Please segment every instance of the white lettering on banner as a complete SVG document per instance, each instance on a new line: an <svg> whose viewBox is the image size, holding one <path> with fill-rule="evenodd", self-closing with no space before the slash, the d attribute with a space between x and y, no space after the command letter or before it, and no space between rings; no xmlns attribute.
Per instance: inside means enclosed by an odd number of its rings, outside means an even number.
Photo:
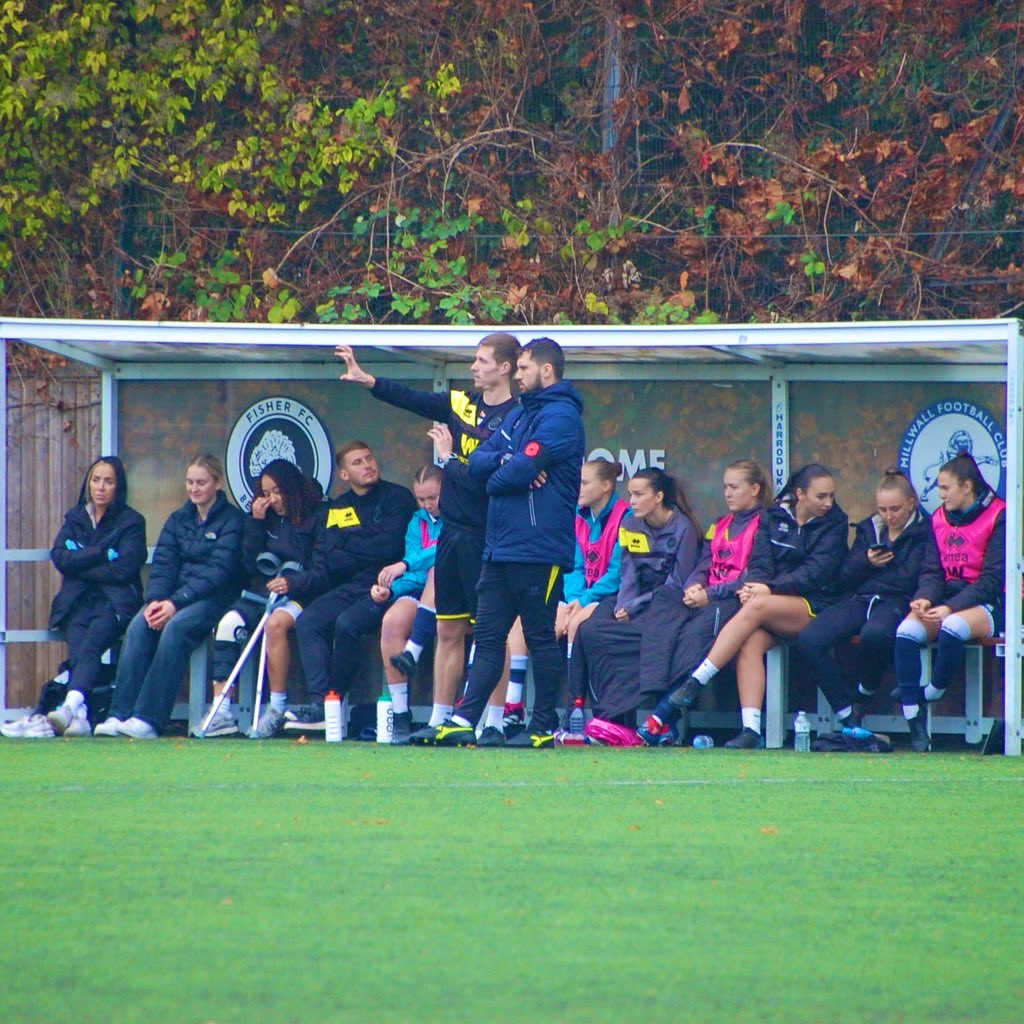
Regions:
<svg viewBox="0 0 1024 1024"><path fill-rule="evenodd" d="M773 473L776 492L780 492L786 481L786 460L785 415L783 402L776 402L773 413Z"/></svg>
<svg viewBox="0 0 1024 1024"><path fill-rule="evenodd" d="M638 449L634 450L620 449L616 457L608 448L594 448L587 457L587 461L603 460L610 462L618 462L622 465L623 470L618 479L628 479L643 469L653 468L665 470L665 449Z"/></svg>

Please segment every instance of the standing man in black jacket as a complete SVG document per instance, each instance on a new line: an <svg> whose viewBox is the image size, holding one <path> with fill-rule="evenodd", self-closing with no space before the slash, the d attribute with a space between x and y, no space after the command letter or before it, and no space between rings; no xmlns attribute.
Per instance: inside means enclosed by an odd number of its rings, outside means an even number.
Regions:
<svg viewBox="0 0 1024 1024"><path fill-rule="evenodd" d="M344 695L359 664L360 647L351 638L376 629L388 605L375 606L368 615L364 601L381 568L402 558L406 526L417 507L412 492L402 486L381 480L377 461L367 442L354 440L341 447L336 454L338 477L349 489L327 506L308 569L287 576L287 594L297 599L319 594L303 611L295 626L310 704L296 712L286 712L285 730L325 730L324 699L331 688Z"/></svg>
<svg viewBox="0 0 1024 1024"><path fill-rule="evenodd" d="M429 432L444 470L439 509L443 523L437 549L434 572L437 621L437 639L434 668L434 703L429 727L412 740L432 740L435 728L451 714L464 671L466 637L475 622L477 607L476 587L482 568L488 501L485 482L471 477L467 468L470 455L499 428L510 411L518 406L510 388L519 353L519 342L513 335L499 332L487 335L479 343L471 369L474 391L451 388L444 394L415 390L398 382L370 374L360 367L350 346L338 345L335 353L346 362L347 370L340 380L362 384L378 399L438 423Z"/></svg>

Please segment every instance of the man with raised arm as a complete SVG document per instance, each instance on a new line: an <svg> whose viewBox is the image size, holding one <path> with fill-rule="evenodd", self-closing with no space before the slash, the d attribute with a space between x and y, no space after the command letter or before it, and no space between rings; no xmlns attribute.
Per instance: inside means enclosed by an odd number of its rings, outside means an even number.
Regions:
<svg viewBox="0 0 1024 1024"><path fill-rule="evenodd" d="M557 723L557 702L567 671L554 628L564 572L573 567L575 554L574 522L585 444L581 396L572 384L563 380L565 359L561 347L551 339L538 337L523 347L518 360L516 380L521 390L520 407L508 415L503 425L469 457L469 475L485 483L489 498L483 568L479 579L475 659L470 669L467 691L450 718L435 729L434 744L446 746L475 745L475 728L487 700L503 671L506 640L515 619L519 616L534 666L535 694L532 717L526 731L509 741L508 745L536 749L550 748Z"/></svg>
<svg viewBox="0 0 1024 1024"><path fill-rule="evenodd" d="M463 677L466 637L475 620L477 609L476 587L482 567L488 500L485 482L469 476L468 460L479 444L491 437L517 403L510 390L519 352L519 341L509 333L488 334L479 343L472 367L473 391L452 388L441 394L412 389L398 382L365 372L359 365L350 346L338 345L335 353L345 361L347 369L340 381L363 384L375 398L437 422L428 432L444 468L439 511L443 522L435 559L435 591L437 639L434 666L434 701L429 727L410 736L411 713L395 716L394 742L433 742L436 727L450 716ZM392 659L395 666L407 674L416 671L412 653ZM487 724L501 730L504 708L498 707Z"/></svg>

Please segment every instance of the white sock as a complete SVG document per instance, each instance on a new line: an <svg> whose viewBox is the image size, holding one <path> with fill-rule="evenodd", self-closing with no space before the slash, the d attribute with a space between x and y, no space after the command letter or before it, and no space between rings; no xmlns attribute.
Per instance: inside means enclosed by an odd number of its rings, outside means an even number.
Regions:
<svg viewBox="0 0 1024 1024"><path fill-rule="evenodd" d="M714 676L718 674L719 670L710 660L705 659L692 674L698 681L702 685L706 685ZM760 721L760 711L758 708L758 721Z"/></svg>
<svg viewBox="0 0 1024 1024"><path fill-rule="evenodd" d="M470 721L466 719L461 716L453 714L451 717L453 723L459 726L466 727L470 727L471 725Z"/></svg>
<svg viewBox="0 0 1024 1024"><path fill-rule="evenodd" d="M743 727L760 734L761 730L761 724L762 712L760 708L753 708L743 707L741 710L741 718Z"/></svg>
<svg viewBox="0 0 1024 1024"><path fill-rule="evenodd" d="M81 691L74 689L68 689L64 703L69 707L72 712L76 712L85 702L85 696Z"/></svg>
<svg viewBox="0 0 1024 1024"><path fill-rule="evenodd" d="M492 727L501 731L503 728L504 706L497 706L487 705L484 727Z"/></svg>
<svg viewBox="0 0 1024 1024"><path fill-rule="evenodd" d="M394 714L403 714L409 710L408 697L408 683L387 684L392 698Z"/></svg>
<svg viewBox="0 0 1024 1024"><path fill-rule="evenodd" d="M924 687L924 694L925 700L931 702L939 700L945 694L945 689L937 689L930 683Z"/></svg>
<svg viewBox="0 0 1024 1024"><path fill-rule="evenodd" d="M84 703L74 710L74 718L81 720L87 720L87 707Z"/></svg>
<svg viewBox="0 0 1024 1024"><path fill-rule="evenodd" d="M917 704L913 704L911 705L902 705L902 708L905 719L909 720L917 717L921 707Z"/></svg>
<svg viewBox="0 0 1024 1024"><path fill-rule="evenodd" d="M272 708L283 713L286 710L288 697L287 691L278 692L276 691L270 691L270 704Z"/></svg>
<svg viewBox="0 0 1024 1024"><path fill-rule="evenodd" d="M410 639L406 642L404 650L412 654L414 660L418 661L421 654L424 648L423 645L416 643Z"/></svg>
<svg viewBox="0 0 1024 1024"><path fill-rule="evenodd" d="M447 705L434 703L428 725L431 727L436 727L442 724L446 720L451 717L453 710L453 705Z"/></svg>
<svg viewBox="0 0 1024 1024"><path fill-rule="evenodd" d="M508 681L506 693L506 702L510 704L518 704L522 703L523 687L522 683L515 683Z"/></svg>
<svg viewBox="0 0 1024 1024"><path fill-rule="evenodd" d="M220 711L217 713L229 713L231 709L231 701L230 696L224 696L220 703ZM214 704L220 698L214 697Z"/></svg>

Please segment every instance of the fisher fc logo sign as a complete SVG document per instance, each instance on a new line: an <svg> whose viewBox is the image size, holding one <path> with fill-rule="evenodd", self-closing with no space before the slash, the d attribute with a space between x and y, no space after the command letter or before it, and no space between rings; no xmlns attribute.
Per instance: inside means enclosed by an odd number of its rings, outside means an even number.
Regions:
<svg viewBox="0 0 1024 1024"><path fill-rule="evenodd" d="M326 495L331 485L332 473L332 452L327 432L321 420L304 404L291 398L277 396L260 400L244 411L237 420L229 439L227 450L227 469L228 481L236 501L241 508L248 513L263 468L274 459L284 459L295 464L308 476L317 481Z"/></svg>
<svg viewBox="0 0 1024 1024"><path fill-rule="evenodd" d="M938 492L938 473L941 466L961 452L967 452L973 456L985 478L1001 497L1005 497L1005 484L1007 449L1006 435L1002 424L984 407L969 401L950 399L932 403L917 414L902 438L899 451L899 467L910 479L918 492L922 506L930 513L941 504Z"/></svg>

